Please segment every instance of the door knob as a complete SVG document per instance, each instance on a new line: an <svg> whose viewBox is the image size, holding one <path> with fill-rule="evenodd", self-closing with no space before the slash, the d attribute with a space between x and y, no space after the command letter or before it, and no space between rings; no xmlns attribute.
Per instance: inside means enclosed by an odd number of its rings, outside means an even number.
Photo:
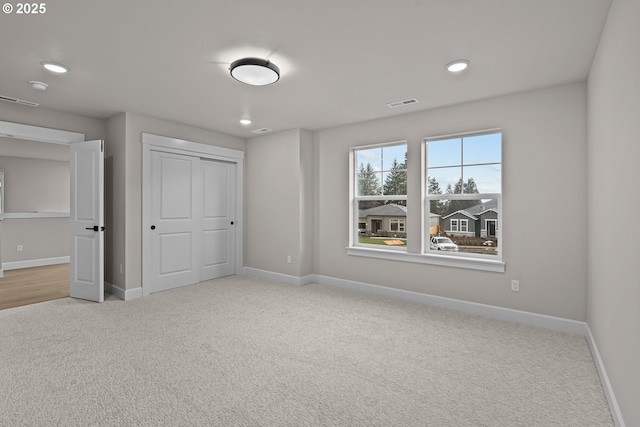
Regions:
<svg viewBox="0 0 640 427"><path fill-rule="evenodd" d="M156 228L155 224L154 226L153 224L150 228L152 229L150 230L155 230Z"/></svg>

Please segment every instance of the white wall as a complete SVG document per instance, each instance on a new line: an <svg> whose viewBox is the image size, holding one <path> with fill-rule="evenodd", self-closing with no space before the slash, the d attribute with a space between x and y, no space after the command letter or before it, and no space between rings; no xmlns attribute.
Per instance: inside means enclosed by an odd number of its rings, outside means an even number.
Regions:
<svg viewBox="0 0 640 427"><path fill-rule="evenodd" d="M300 201L300 276L305 276L314 273L314 226L315 222L314 213L314 172L313 137L312 133L304 130L300 130L300 189L299 187Z"/></svg>
<svg viewBox="0 0 640 427"><path fill-rule="evenodd" d="M588 228L589 232L588 251L588 321L626 424L630 426L640 426L640 316L640 222L631 218L640 210L640 198L638 194L640 178L640 85L637 80L640 67L640 51L637 44L640 39L640 2L629 0L614 0L589 77L588 122L588 172Z"/></svg>
<svg viewBox="0 0 640 427"><path fill-rule="evenodd" d="M5 213L62 212L69 212L70 201L69 162L43 159L0 156L0 169L4 170L5 204ZM64 218L35 218L23 219L7 218L3 220L0 242L4 256L0 261L2 263L69 256L70 252L69 225L69 217ZM16 249L17 245L22 245L24 251L18 252ZM52 145L41 143L45 146Z"/></svg>
<svg viewBox="0 0 640 427"><path fill-rule="evenodd" d="M8 263L64 257L70 256L70 223L68 218L40 218L18 219L6 219L2 221L3 232L1 241L3 258L1 263ZM17 252L16 245L23 245L23 252Z"/></svg>
<svg viewBox="0 0 640 427"><path fill-rule="evenodd" d="M325 130L315 133L316 191L315 273L328 276L578 320L586 319L586 84L572 84L535 91ZM408 140L409 206L421 206L420 176L420 145L422 137L485 129L503 128L503 247L506 273L494 273L394 261L384 261L347 255L345 249L348 244L348 153L351 146L402 140ZM419 209L408 212L407 227L419 236L420 220ZM409 232L408 251L420 252L420 241ZM520 279L521 291L516 293L510 291L510 279ZM272 203L279 203L281 199L271 198Z"/></svg>
<svg viewBox="0 0 640 427"><path fill-rule="evenodd" d="M5 212L19 213L32 212L70 212L70 182L69 161L61 161L42 159L0 156L0 169L4 169L5 179Z"/></svg>
<svg viewBox="0 0 640 427"><path fill-rule="evenodd" d="M104 157L105 205L105 281L121 289L125 289L126 241L125 206L126 194L126 125L126 113L121 113L107 120L107 132Z"/></svg>
<svg viewBox="0 0 640 427"><path fill-rule="evenodd" d="M36 108L13 104L3 102L0 106L0 120L11 122L74 132L84 133L87 140L104 139L106 134L106 121L75 115L37 107Z"/></svg>
<svg viewBox="0 0 640 427"><path fill-rule="evenodd" d="M254 138L248 141L246 154L245 231L245 266L248 267L297 277L301 277L312 273L313 263L313 218L313 174L312 141L310 132L295 129ZM287 256L291 256L291 263L287 263Z"/></svg>
<svg viewBox="0 0 640 427"><path fill-rule="evenodd" d="M4 121L75 132L84 133L87 139L104 139L106 134L106 125L104 121L41 108L35 108L1 102L0 109L0 120ZM28 251L22 252L21 257L32 256L36 258L50 257L46 254L56 254L58 249L69 253L68 238L66 238L67 244L55 248L49 247L43 248L33 247L34 251L30 256ZM6 219L0 230L0 241L4 241L3 246L8 245L13 246L9 241L15 233L7 230ZM39 227L53 227L61 230L59 218L44 222L40 221ZM3 251L1 261L13 260L16 254L8 255L9 252L15 251L15 247L10 251ZM51 231L52 240L60 240L58 231ZM65 211L69 210L68 203ZM34 246L29 242L29 247Z"/></svg>

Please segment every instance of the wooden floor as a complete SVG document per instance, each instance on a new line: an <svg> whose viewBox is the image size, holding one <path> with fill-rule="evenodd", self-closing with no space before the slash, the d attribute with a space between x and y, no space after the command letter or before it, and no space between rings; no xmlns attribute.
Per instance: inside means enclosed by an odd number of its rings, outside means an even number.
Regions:
<svg viewBox="0 0 640 427"><path fill-rule="evenodd" d="M70 288L69 279L70 275L69 264L60 264L56 265L4 271L4 277L0 279L0 310L8 308L32 304L67 297L70 295Z"/></svg>

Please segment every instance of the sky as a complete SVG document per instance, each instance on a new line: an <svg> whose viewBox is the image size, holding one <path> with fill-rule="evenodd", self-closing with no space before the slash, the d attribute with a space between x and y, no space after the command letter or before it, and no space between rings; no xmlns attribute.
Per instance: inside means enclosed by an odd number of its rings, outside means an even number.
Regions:
<svg viewBox="0 0 640 427"><path fill-rule="evenodd" d="M491 134L479 135L427 141L427 164L429 177L435 177L444 193L448 184L453 187L461 177L465 183L470 178L474 179L480 193L501 193L501 133L493 133Z"/></svg>
<svg viewBox="0 0 640 427"><path fill-rule="evenodd" d="M443 193L449 183L453 188L461 177L465 182L472 177L481 193L501 193L501 133L486 134L427 141L427 158L428 176L436 178ZM391 169L394 159L399 163L403 163L407 149L407 143L397 145L369 148L356 151L356 166L358 171L362 163L365 167L368 162L376 172L380 172L378 176L379 182L383 184L386 172Z"/></svg>

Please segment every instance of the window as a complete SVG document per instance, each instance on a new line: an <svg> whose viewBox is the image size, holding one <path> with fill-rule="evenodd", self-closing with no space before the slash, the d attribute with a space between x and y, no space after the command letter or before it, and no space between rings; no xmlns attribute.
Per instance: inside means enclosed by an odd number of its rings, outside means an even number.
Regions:
<svg viewBox="0 0 640 427"><path fill-rule="evenodd" d="M405 230L405 220L403 219L390 219L389 223L390 227L390 231L400 232L404 232Z"/></svg>
<svg viewBox="0 0 640 427"><path fill-rule="evenodd" d="M353 148L351 152L352 182L352 225L351 246L366 246L399 250L406 250L406 243L407 185L407 170L406 166L407 146L406 142L395 142L379 145Z"/></svg>
<svg viewBox="0 0 640 427"><path fill-rule="evenodd" d="M468 230L468 220L466 219L458 219L452 218L450 221L450 226L448 230L446 226L445 228L445 233L446 231L455 232L467 232Z"/></svg>
<svg viewBox="0 0 640 427"><path fill-rule="evenodd" d="M499 130L480 132L422 139L422 178L413 172L416 182L409 183L410 178L407 172L407 141L355 147L350 149L350 208L350 231L347 255L497 272L505 272L505 264L502 260L501 234L502 190L502 135ZM423 204L408 205L407 187L422 190ZM411 226L411 218L423 218L423 225L417 229Z"/></svg>
<svg viewBox="0 0 640 427"><path fill-rule="evenodd" d="M501 132L496 131L483 133L470 134L424 139L426 174L424 205L426 228L430 234L425 237L425 254L437 254L441 247L430 243L434 236L448 237L457 247L457 251L447 251L448 255L467 257L501 259L500 233L501 215L501 205L502 157L501 153L502 139Z"/></svg>

